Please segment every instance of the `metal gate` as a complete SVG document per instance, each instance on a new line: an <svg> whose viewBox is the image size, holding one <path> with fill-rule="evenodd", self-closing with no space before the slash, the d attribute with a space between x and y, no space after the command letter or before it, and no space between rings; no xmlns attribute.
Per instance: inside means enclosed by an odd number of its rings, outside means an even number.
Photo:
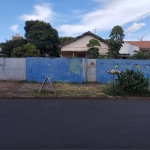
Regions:
<svg viewBox="0 0 150 150"><path fill-rule="evenodd" d="M26 58L0 58L0 80L18 80L16 81L22 80L26 80Z"/></svg>

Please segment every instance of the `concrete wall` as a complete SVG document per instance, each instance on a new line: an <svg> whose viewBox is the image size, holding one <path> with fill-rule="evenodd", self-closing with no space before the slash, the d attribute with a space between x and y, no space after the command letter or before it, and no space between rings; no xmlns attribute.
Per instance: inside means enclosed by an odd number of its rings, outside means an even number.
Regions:
<svg viewBox="0 0 150 150"><path fill-rule="evenodd" d="M0 80L26 80L26 59L24 58L0 58Z"/></svg>
<svg viewBox="0 0 150 150"><path fill-rule="evenodd" d="M141 70L145 75L145 77L149 77L150 79L150 61L148 60L133 60L113 59L87 59L73 58L75 59L57 58L53 59L47 58L27 58L26 63L27 61L27 70L26 74L28 82L33 80L39 82L43 82L46 76L50 74L52 81L57 81L73 83L73 82L80 83L90 81L94 81L98 83L112 83L113 79L112 75L107 72L114 69L121 71L125 71L126 69Z"/></svg>
<svg viewBox="0 0 150 150"><path fill-rule="evenodd" d="M27 58L26 63L27 61L27 70L26 74L28 82L33 80L39 82L43 82L46 76L50 76L52 81L70 82L71 83L75 82L78 83L86 82L86 59L71 59L59 58L55 59L45 58Z"/></svg>
<svg viewBox="0 0 150 150"><path fill-rule="evenodd" d="M146 77L150 78L150 61L148 60L127 60L117 59L119 60L115 59L97 59L96 66L97 64L96 69L96 75L97 83L112 83L112 79L113 79L111 74L108 74L108 70L113 70L113 69L121 71L125 71L127 69L139 70L143 72L145 76Z"/></svg>
<svg viewBox="0 0 150 150"><path fill-rule="evenodd" d="M95 81L98 83L112 83L112 75L107 73L110 69L111 70L115 69L120 71L124 71L127 69L125 68L136 70L140 70L144 73L145 77L146 77L150 78L150 61L148 60L137 60L109 59L95 59L71 58L73 59L65 58L56 58L52 59L48 58L36 58L31 57L27 58L0 58L0 80L23 80L32 81L43 82L46 76L48 75L51 77L52 81L57 81L73 83L73 82L78 83L80 83L90 81Z"/></svg>

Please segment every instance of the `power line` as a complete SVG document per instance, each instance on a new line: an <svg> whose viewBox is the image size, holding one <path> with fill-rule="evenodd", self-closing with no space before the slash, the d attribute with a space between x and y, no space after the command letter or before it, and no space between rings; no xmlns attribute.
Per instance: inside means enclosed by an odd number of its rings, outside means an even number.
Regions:
<svg viewBox="0 0 150 150"><path fill-rule="evenodd" d="M124 24L126 25L121 26L123 27L131 23L136 21L137 20L138 20L143 17L149 14L150 12L149 12L145 14L132 21L129 21L131 22Z"/></svg>
<svg viewBox="0 0 150 150"><path fill-rule="evenodd" d="M123 27L131 23L136 21L137 20L138 20L143 17L149 14L150 14L150 12L147 13L139 17L134 20L129 22L122 26ZM105 34L101 36L104 36L110 34L108 33Z"/></svg>

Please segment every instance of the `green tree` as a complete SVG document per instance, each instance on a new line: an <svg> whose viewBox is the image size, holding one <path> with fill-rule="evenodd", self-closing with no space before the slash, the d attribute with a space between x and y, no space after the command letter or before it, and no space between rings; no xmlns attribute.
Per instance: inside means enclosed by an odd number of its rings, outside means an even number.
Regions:
<svg viewBox="0 0 150 150"><path fill-rule="evenodd" d="M118 25L114 27L111 32L109 36L110 38L108 42L109 47L108 52L108 57L111 58L116 58L114 59L118 58L119 52L121 48L123 43L124 43L123 41L125 34L124 36L124 31L121 26L118 26Z"/></svg>
<svg viewBox="0 0 150 150"><path fill-rule="evenodd" d="M59 40L60 44L63 44L68 42L73 39L75 38L73 37L60 37Z"/></svg>
<svg viewBox="0 0 150 150"><path fill-rule="evenodd" d="M89 58L94 58L94 59L99 57L99 48L95 46L100 46L100 44L97 40L93 39L92 39L88 41L90 42L87 44L88 49L89 48L87 51L89 54Z"/></svg>
<svg viewBox="0 0 150 150"><path fill-rule="evenodd" d="M18 47L14 48L12 52L11 57L23 58L28 57L40 57L40 51L37 49L36 49L35 45L31 44L26 44L21 47Z"/></svg>
<svg viewBox="0 0 150 150"><path fill-rule="evenodd" d="M21 47L22 45L27 43L28 42L24 39L19 39L17 40L6 40L6 42L4 43L0 43L0 48L1 46L2 52L0 52L8 57L11 57L12 50L17 47Z"/></svg>
<svg viewBox="0 0 150 150"><path fill-rule="evenodd" d="M35 20L37 21L30 20L25 22L25 27L24 27L26 34L25 32L25 36L27 40L27 41L33 44L40 50L41 56L46 56L44 55L52 53L56 56L60 56L59 55L57 52L57 46L59 43L59 39L57 30L53 29L49 23L44 23L46 22Z"/></svg>
<svg viewBox="0 0 150 150"><path fill-rule="evenodd" d="M131 57L134 59L150 59L150 52L146 53L144 53L141 51L135 51L137 50L133 51L136 53Z"/></svg>

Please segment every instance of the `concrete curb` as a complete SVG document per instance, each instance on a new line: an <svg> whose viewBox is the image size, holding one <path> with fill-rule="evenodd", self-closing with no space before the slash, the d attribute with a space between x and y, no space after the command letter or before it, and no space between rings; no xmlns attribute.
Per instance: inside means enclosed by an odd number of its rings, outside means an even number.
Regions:
<svg viewBox="0 0 150 150"><path fill-rule="evenodd" d="M16 99L20 100L18 99L24 99L28 100L28 99L32 100L30 99L37 100L41 99L50 100L58 99L63 100L69 100L67 99L72 100L82 100L80 99L85 100L92 100L90 99L95 100L150 100L150 97L129 97L113 96L109 96L93 97L57 97L59 96L53 97L43 97L45 96L41 97L43 96L40 97L26 96L27 97L23 96L24 97L18 96L7 96L3 97L3 96L1 97L0 95L0 99L12 99L12 100Z"/></svg>

